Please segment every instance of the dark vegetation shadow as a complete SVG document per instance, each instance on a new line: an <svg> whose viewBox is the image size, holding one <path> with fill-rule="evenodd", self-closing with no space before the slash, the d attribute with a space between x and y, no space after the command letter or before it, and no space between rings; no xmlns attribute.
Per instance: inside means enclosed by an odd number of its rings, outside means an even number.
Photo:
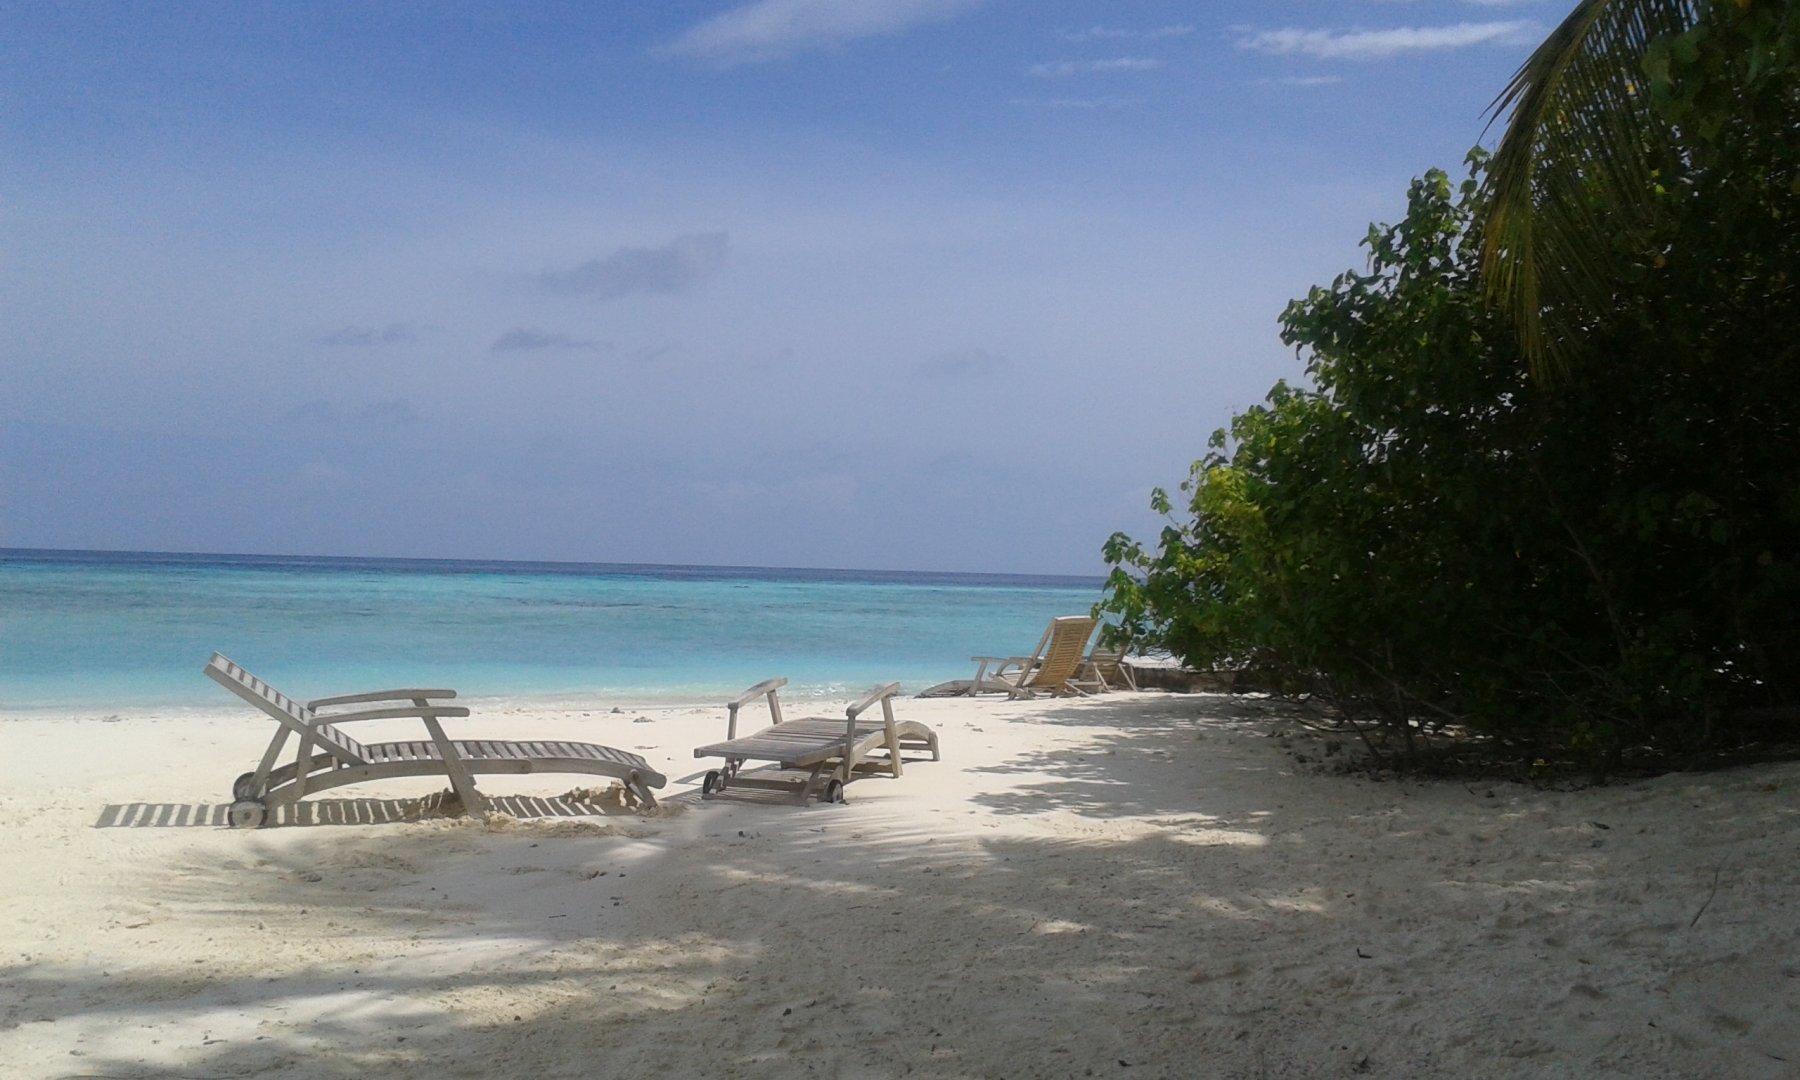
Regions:
<svg viewBox="0 0 1800 1080"><path fill-rule="evenodd" d="M1036 778L1009 791L974 796L972 802L1001 814L1039 814L1060 810L1108 820L1123 815L1191 814L1204 807L1230 818L1271 810L1269 779L1294 763L1263 743L1285 752L1293 739L1312 740L1316 735L1291 721L1278 702L1213 693L1123 700L1087 699L1045 709L1033 722L1060 726L1101 727L1103 732L1075 747L1020 752L1001 764L972 769L977 772Z"/></svg>

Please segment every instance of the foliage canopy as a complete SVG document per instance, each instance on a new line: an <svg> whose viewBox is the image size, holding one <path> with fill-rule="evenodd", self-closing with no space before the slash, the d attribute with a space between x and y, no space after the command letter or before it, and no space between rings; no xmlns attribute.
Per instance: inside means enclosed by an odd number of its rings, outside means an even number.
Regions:
<svg viewBox="0 0 1800 1080"><path fill-rule="evenodd" d="M1287 307L1282 339L1298 348L1309 386L1276 385L1264 404L1237 415L1180 487L1184 504L1152 548L1119 533L1105 547L1113 570L1102 606L1138 648L1164 648L1194 667L1243 671L1277 691L1323 695L1348 722L1396 747L1447 724L1486 735L1507 755L1611 767L1628 757L1686 760L1800 727L1800 399L1794 377L1800 350L1800 231L1792 227L1793 202L1771 167L1748 178L1700 171L1661 208L1654 230L1590 236L1628 268L1585 329L1595 362L1569 366L1552 391L1530 378L1513 320L1489 304L1482 268L1483 153L1460 185L1438 170L1413 183L1401 222L1370 229L1368 272L1348 272ZM1766 157L1794 156L1791 136L1766 141ZM1160 489L1153 504L1166 515L1179 509Z"/></svg>
<svg viewBox="0 0 1800 1080"><path fill-rule="evenodd" d="M1793 147L1800 124L1800 5L1787 0L1582 0L1526 62L1495 103L1494 114L1511 116L1488 178L1483 220L1488 288L1511 315L1533 369L1543 376L1579 359L1595 360L1589 329L1606 310L1618 283L1683 209L1684 198L1703 197L1706 184L1722 182L1769 187L1771 196L1800 194ZM1595 244L1598 235L1631 237L1635 243Z"/></svg>

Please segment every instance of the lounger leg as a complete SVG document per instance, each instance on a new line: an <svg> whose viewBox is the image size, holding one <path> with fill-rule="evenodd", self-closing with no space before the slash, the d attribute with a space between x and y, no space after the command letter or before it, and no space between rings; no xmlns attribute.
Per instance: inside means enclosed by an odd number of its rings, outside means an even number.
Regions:
<svg viewBox="0 0 1800 1080"><path fill-rule="evenodd" d="M472 777L448 740L436 716L426 715L423 720L440 754L453 789L461 800L467 814L479 820L486 820L486 804L483 796L476 790ZM415 702L422 708L428 707L428 703L421 699Z"/></svg>
<svg viewBox="0 0 1800 1080"><path fill-rule="evenodd" d="M978 695L985 680L988 664L987 659L979 661L977 672L968 689L964 692L963 696L974 697Z"/></svg>
<svg viewBox="0 0 1800 1080"><path fill-rule="evenodd" d="M295 802L306 795L316 737L310 726L300 737L295 764L296 773L293 798Z"/></svg>
<svg viewBox="0 0 1800 1080"><path fill-rule="evenodd" d="M279 727L253 775L254 776L252 796L259 795L267 790L280 753L290 733L286 727ZM234 789L234 797L243 797L238 795Z"/></svg>
<svg viewBox="0 0 1800 1080"><path fill-rule="evenodd" d="M654 809L658 806L655 797L641 779L638 773L633 771L626 782L630 789L635 792L642 805L650 809Z"/></svg>
<svg viewBox="0 0 1800 1080"><path fill-rule="evenodd" d="M826 761L815 765L810 775L799 791L798 800L803 806L821 790L820 778L830 762Z"/></svg>
<svg viewBox="0 0 1800 1080"><path fill-rule="evenodd" d="M885 744L890 760L890 766L892 777L901 778L903 767L900 743L896 729L891 699L883 698L881 703L883 708L885 732Z"/></svg>

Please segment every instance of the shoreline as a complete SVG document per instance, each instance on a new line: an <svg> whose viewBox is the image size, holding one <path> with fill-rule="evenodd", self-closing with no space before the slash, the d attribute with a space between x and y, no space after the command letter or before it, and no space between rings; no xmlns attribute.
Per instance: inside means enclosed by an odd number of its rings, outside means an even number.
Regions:
<svg viewBox="0 0 1800 1080"><path fill-rule="evenodd" d="M1798 762L1666 776L1580 791L1327 775L1294 760L1315 738L1265 702L1201 694L1120 693L1082 700L900 699L896 714L934 726L945 760L909 763L902 778L857 780L842 807L699 798L696 747L723 734L719 704L583 714L515 700L449 723L451 737L585 738L641 753L671 778L658 812L329 824L236 831L168 813L102 827L108 806L215 807L264 746L272 726L229 699L205 711L0 723L0 954L0 1057L27 1075L193 1076L776 1075L803 1065L841 1076L989 1077L1374 1075L1552 1077L1784 1076L1800 1055L1791 1015L1800 966ZM429 798L441 779L334 788L325 800L354 810ZM484 793L555 798L592 777L483 777Z"/></svg>
<svg viewBox="0 0 1800 1080"><path fill-rule="evenodd" d="M547 714L586 713L598 716L610 715L614 709L626 712L715 708L723 715L725 703L750 684L714 691L707 689L671 689L655 693L587 691L573 691L478 694L458 693L453 703L469 708L474 719L485 713L539 712ZM231 713L260 720L261 715L217 687L207 683L212 692L181 701L134 701L118 698L76 702L53 702L41 704L0 702L0 724L19 721L123 717L146 720L218 717ZM810 706L826 707L841 700L852 700L867 687L844 685L791 685L783 690L783 701L791 699ZM910 698L925 687L902 684L902 698Z"/></svg>

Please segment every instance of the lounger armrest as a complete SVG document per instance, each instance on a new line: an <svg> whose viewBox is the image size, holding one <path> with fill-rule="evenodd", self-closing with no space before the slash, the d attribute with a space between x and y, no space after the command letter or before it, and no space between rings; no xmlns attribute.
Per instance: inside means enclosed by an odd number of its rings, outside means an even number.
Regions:
<svg viewBox="0 0 1800 1080"><path fill-rule="evenodd" d="M761 682L745 691L738 698L726 704L728 708L734 709L739 708L758 697L765 695L786 685L788 681L786 677L776 677Z"/></svg>
<svg viewBox="0 0 1800 1080"><path fill-rule="evenodd" d="M779 700L779 689L788 683L786 677L775 677L759 683L748 689L736 699L727 704L727 740L736 739L738 714L742 706L760 697L765 697L769 711L771 724L778 724L783 720Z"/></svg>
<svg viewBox="0 0 1800 1080"><path fill-rule="evenodd" d="M457 697L456 691L448 689L391 689L317 699L307 703L308 708L316 709L322 707L346 704L382 701L412 701L418 699L448 699Z"/></svg>
<svg viewBox="0 0 1800 1080"><path fill-rule="evenodd" d="M846 709L848 719L853 723L860 714L884 698L892 698L900 692L900 685L897 681L877 687L861 700Z"/></svg>
<svg viewBox="0 0 1800 1080"><path fill-rule="evenodd" d="M1016 669L1022 673L1028 672L1040 662L1040 658L1019 656L1007 657L978 656L971 658L982 665L981 672L985 677L997 678L1003 673Z"/></svg>
<svg viewBox="0 0 1800 1080"><path fill-rule="evenodd" d="M316 715L319 721L335 725L366 720L412 718L420 719L435 718L457 718L470 716L470 709L459 706L419 706L403 707L391 707L367 709L336 713L324 713Z"/></svg>

